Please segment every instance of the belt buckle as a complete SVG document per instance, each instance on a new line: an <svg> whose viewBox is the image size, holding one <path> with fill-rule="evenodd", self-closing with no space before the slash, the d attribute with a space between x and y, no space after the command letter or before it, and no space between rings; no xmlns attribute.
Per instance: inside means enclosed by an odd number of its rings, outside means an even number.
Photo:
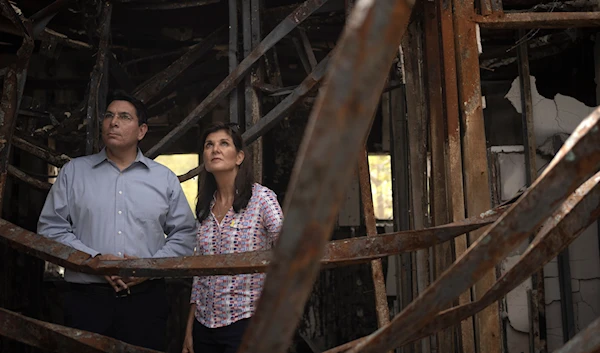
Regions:
<svg viewBox="0 0 600 353"><path fill-rule="evenodd" d="M127 297L132 294L131 293L130 288L125 289L127 290L124 289L117 292L116 293L116 298L123 298Z"/></svg>

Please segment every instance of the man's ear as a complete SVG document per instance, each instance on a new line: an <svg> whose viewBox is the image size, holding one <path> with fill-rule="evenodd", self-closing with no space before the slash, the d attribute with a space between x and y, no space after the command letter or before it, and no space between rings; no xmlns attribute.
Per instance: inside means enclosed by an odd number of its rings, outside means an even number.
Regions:
<svg viewBox="0 0 600 353"><path fill-rule="evenodd" d="M237 154L236 161L236 165L239 166L242 164L245 158L245 154L244 151L239 151Z"/></svg>
<svg viewBox="0 0 600 353"><path fill-rule="evenodd" d="M144 138L146 133L147 133L148 129L148 125L144 123L145 124L140 125L139 128L138 137L138 141L140 141Z"/></svg>

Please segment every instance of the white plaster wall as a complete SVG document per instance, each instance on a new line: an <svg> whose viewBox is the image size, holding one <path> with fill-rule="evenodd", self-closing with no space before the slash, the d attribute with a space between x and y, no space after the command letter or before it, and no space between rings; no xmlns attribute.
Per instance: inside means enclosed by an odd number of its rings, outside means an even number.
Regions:
<svg viewBox="0 0 600 353"><path fill-rule="evenodd" d="M600 315L600 247L598 243L598 227L595 222L570 245L569 249L576 330L580 331ZM547 99L539 94L535 85L535 77L531 77L536 145L540 146L548 138L557 133L571 133L577 126L593 109L571 97L557 95L552 99ZM508 353L529 352L529 316L526 290L532 285L529 279L507 295L507 329ZM496 153L499 166L499 174L500 196L503 201L509 199L525 185L525 164L522 146L494 146L492 152ZM560 293L557 263L555 259L544 267L544 274L548 351L552 352L563 345ZM513 83L506 97L513 105L517 111L521 112L518 77ZM503 273L515 264L526 247L525 243L502 263L501 268ZM548 161L538 156L536 164L539 174Z"/></svg>

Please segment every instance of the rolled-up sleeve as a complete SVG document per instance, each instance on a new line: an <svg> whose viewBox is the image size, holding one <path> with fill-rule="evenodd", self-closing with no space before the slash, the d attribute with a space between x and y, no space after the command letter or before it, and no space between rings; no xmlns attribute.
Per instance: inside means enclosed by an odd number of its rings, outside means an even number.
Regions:
<svg viewBox="0 0 600 353"><path fill-rule="evenodd" d="M70 210L71 206L69 202L69 182L73 176L73 163L71 162L64 165L60 172L47 197L38 221L37 233L49 239L54 240L89 254L93 257L99 254L99 252L85 245L76 236L73 232Z"/></svg>
<svg viewBox="0 0 600 353"><path fill-rule="evenodd" d="M187 256L193 255L196 237L196 222L178 179L175 175L171 173L168 180L171 193L169 196L169 209L165 220L164 231L167 236L165 245L154 254L154 258L168 257Z"/></svg>

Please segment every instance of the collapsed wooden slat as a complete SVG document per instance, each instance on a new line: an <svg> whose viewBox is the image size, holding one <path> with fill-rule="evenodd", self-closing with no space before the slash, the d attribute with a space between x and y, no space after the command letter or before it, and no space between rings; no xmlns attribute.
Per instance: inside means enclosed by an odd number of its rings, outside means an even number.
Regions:
<svg viewBox="0 0 600 353"><path fill-rule="evenodd" d="M307 0L289 15L268 34L261 42L239 65L236 69L232 72L185 118L171 131L149 150L145 154L150 158L154 158L159 155L161 151L180 137L213 108L217 105L217 103L233 90L255 63L272 47L282 38L295 28L328 0Z"/></svg>
<svg viewBox="0 0 600 353"><path fill-rule="evenodd" d="M72 159L69 156L55 152L32 143L22 138L17 136L13 136L12 142L13 146L18 148L31 154L57 167L61 167Z"/></svg>
<svg viewBox="0 0 600 353"><path fill-rule="evenodd" d="M355 353L361 352L370 353L379 352L395 347L402 342L406 341L433 320L444 305L455 298L472 285L485 273L491 269L514 248L517 246L561 205L563 200L600 168L600 146L597 142L600 138L600 107L578 126L545 171L509 210L494 223L455 264L403 311L393 319L391 323L370 336L348 352Z"/></svg>
<svg viewBox="0 0 600 353"><path fill-rule="evenodd" d="M98 334L49 323L26 317L17 313L1 308L0 309L0 335L46 351L55 352L102 353L159 353L157 351L128 344L118 340Z"/></svg>

